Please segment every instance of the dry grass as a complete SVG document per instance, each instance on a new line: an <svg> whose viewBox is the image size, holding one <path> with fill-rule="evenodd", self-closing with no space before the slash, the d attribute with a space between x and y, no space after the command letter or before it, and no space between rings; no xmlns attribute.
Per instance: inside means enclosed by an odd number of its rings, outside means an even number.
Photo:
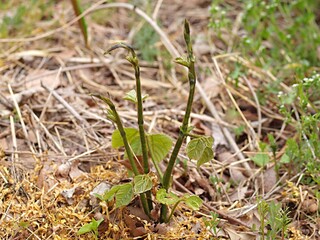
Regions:
<svg viewBox="0 0 320 240"><path fill-rule="evenodd" d="M208 239L214 235L205 227L202 217L210 218L209 211L220 213L221 220L218 227L220 239L257 239L257 231L250 229L254 224L259 227L260 221L257 211L257 199L262 198L268 201L276 201L290 207L292 222L290 226L290 239L318 239L320 223L317 213L318 201L310 187L299 185L300 174L292 175L282 170L278 179L271 163L265 172L253 164L249 157L260 151L259 142L265 140L267 133L273 133L282 145L276 157L280 158L284 151L285 140L295 134L290 126L284 126L284 119L278 112L275 100L269 99L266 105L261 106L255 93L256 87L263 81L271 82L276 80L271 73L256 67L236 53L221 55L220 43L215 43L211 32L207 30L209 1L157 1L149 14L161 22L160 31L166 35L153 46L158 52L156 62L141 61L143 91L151 96L145 104L145 121L149 131L162 131L176 138L187 98L184 70L180 68L168 68L168 62L179 53L183 53L182 26L184 18L190 19L194 38L199 80L192 117L196 132L200 134L212 134L215 138L216 158L198 171L194 163L188 162L187 170L182 163L186 158L183 153L174 175L174 189L178 194L191 193L201 196L205 203L200 212L191 212L182 205L171 223L167 227L148 222L131 209L138 208L137 203L132 203L131 208L113 211L111 206L97 203L89 194L100 183L116 184L128 178L125 168L119 162L121 154L110 148L110 138L114 127L105 117L104 107L92 99L87 93L110 94L115 101L126 126L134 126L136 114L132 105L123 101L122 96L134 86L133 73L129 65L122 60L122 54L103 56L104 51L114 42L119 40L132 42L145 20L133 11L123 8L104 9L106 15L100 15L95 18L87 17L91 39L91 49L85 48L77 25L70 6L62 1L54 4L53 20L34 22L34 33L13 32L10 39L1 39L0 70L1 76L0 89L0 191L0 239L89 239L92 235L77 236L76 233L82 225L91 221L92 217L104 215L105 220L98 232L103 239L130 239L136 234L145 236L149 239ZM230 62L241 62L248 72L247 76L239 79L239 87L235 87L227 79L229 72L226 64ZM245 125L245 131L239 139L234 138L233 129ZM146 231L134 232L134 228L142 227ZM95 19L99 16L104 18L99 24ZM217 180L216 185L209 181L213 177ZM100 1L90 9L102 6ZM237 114L229 115L236 110Z"/></svg>

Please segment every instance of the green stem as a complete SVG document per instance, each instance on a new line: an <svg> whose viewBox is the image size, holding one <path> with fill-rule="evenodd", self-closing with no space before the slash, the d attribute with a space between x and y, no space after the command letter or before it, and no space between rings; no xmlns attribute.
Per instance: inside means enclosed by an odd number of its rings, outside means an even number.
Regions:
<svg viewBox="0 0 320 240"><path fill-rule="evenodd" d="M144 129L143 105L142 102L141 81L140 78L140 69L138 59L133 49L130 46L132 56L132 60L128 60L132 63L135 72L136 86L137 108L139 133L140 137L141 147L142 152L143 164L144 174L148 174L150 170L149 168L148 153L147 148L146 137ZM151 191L147 191L146 194L149 207L149 210L153 208L152 204L152 200Z"/></svg>
<svg viewBox="0 0 320 240"><path fill-rule="evenodd" d="M78 20L79 26L80 27L85 43L86 47L90 48L89 47L88 34L87 28L87 24L84 17L82 17ZM79 0L71 0L72 6L74 10L76 16L78 16L82 14L82 10L80 6Z"/></svg>
<svg viewBox="0 0 320 240"><path fill-rule="evenodd" d="M140 71L139 62L135 52L133 48L130 46L124 43L119 43L110 48L108 51L109 52L117 48L123 48L127 50L131 53L131 56L127 56L126 58L132 65L134 69L136 82L136 88L137 106L138 124L141 146L142 153L143 169L145 174L148 174L150 170L149 167L148 155L146 139L146 135L144 129L144 121L143 112L142 95L141 88ZM146 194L149 210L148 214L153 207L152 202L152 200L151 191L148 191L144 194Z"/></svg>
<svg viewBox="0 0 320 240"><path fill-rule="evenodd" d="M178 205L182 200L178 200L180 201L177 201L173 207L169 216L168 219L167 218L165 222L169 222L172 217L175 210Z"/></svg>
<svg viewBox="0 0 320 240"><path fill-rule="evenodd" d="M190 38L190 34L189 23L185 20L185 27L184 36L187 47L188 56L187 57L187 61L183 65L187 64L188 70L189 89L189 93L187 105L182 125L180 128L179 135L171 155L169 161L169 162L163 177L163 188L168 190L170 186L170 181L174 165L179 152L185 137L188 133L188 125L193 103L195 89L196 81L196 76L194 64L195 61L193 53L192 46ZM168 210L167 205L162 205L161 208L160 221L165 221Z"/></svg>
<svg viewBox="0 0 320 240"><path fill-rule="evenodd" d="M115 106L110 99L99 95L93 95L104 101L109 107L112 112L112 119L116 124L122 138L127 155L134 174L136 176L140 174L135 161L134 162L134 157L129 144L121 119L117 111L116 110ZM143 207L145 213L150 217L150 210L146 195L144 193L140 194L141 203Z"/></svg>
<svg viewBox="0 0 320 240"><path fill-rule="evenodd" d="M139 175L140 174L134 160L133 154L130 147L122 124L119 116L114 107L114 109L110 108L115 114L115 115L117 122L117 126L118 128L124 143L126 152L134 173L135 175ZM151 195L149 196L148 192L146 193L144 193L140 194L140 197L143 208L145 213L150 217L150 205ZM150 195L152 193L149 191Z"/></svg>
<svg viewBox="0 0 320 240"><path fill-rule="evenodd" d="M147 152L147 150L146 137L144 129L144 123L142 99L141 87L140 74L140 69L138 65L138 60L137 60L134 66L135 71L136 85L137 106L138 120L139 131L143 158L143 164L144 172L145 174L149 173L148 150Z"/></svg>

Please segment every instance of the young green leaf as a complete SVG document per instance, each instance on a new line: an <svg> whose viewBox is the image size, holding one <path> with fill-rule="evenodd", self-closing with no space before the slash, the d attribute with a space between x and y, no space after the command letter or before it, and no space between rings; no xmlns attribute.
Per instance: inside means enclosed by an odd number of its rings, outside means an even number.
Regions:
<svg viewBox="0 0 320 240"><path fill-rule="evenodd" d="M129 143L133 152L136 156L141 156L142 154L142 150L141 143L139 135L139 132L138 135L133 138L129 141ZM128 157L127 153L125 151L124 159L127 159Z"/></svg>
<svg viewBox="0 0 320 240"><path fill-rule="evenodd" d="M188 206L193 210L199 210L201 206L203 201L202 200L200 197L193 195L191 196L189 196L185 198L185 202L187 205Z"/></svg>
<svg viewBox="0 0 320 240"><path fill-rule="evenodd" d="M133 197L133 190L132 183L125 183L127 184L117 185L113 186L110 190L105 192L103 196L102 196L98 194L93 194L101 200L104 201L109 201L115 198L116 208L127 205L129 204Z"/></svg>
<svg viewBox="0 0 320 240"><path fill-rule="evenodd" d="M117 129L113 132L112 137L112 147L114 148L118 148L124 146L123 140L120 133L118 129ZM133 140L134 139L138 138L139 140L139 131L137 129L133 128L124 128L124 130L126 134L129 144L131 144Z"/></svg>
<svg viewBox="0 0 320 240"><path fill-rule="evenodd" d="M290 163L290 158L287 154L283 154L280 160L280 163L285 163L283 164L287 163Z"/></svg>
<svg viewBox="0 0 320 240"><path fill-rule="evenodd" d="M151 189L153 184L152 181L152 180L149 175L145 174L146 175L138 175L134 177L133 182L134 185L133 190L135 194L138 194L143 193Z"/></svg>
<svg viewBox="0 0 320 240"><path fill-rule="evenodd" d="M117 208L128 205L131 201L133 197L133 188L132 183L128 183L121 185L117 185L119 186L118 190L115 195L116 201L116 208Z"/></svg>
<svg viewBox="0 0 320 240"><path fill-rule="evenodd" d="M257 154L253 157L252 158L253 162L258 165L258 166L263 167L270 161L270 159L268 155L269 154L263 153L259 153Z"/></svg>
<svg viewBox="0 0 320 240"><path fill-rule="evenodd" d="M101 195L96 194L94 195L100 199L100 200L105 201L109 201L113 199L115 195L115 194L118 190L119 189L119 185L114 185L116 186L113 186L110 190L105 192L101 198Z"/></svg>
<svg viewBox="0 0 320 240"><path fill-rule="evenodd" d="M99 226L99 225L105 220L102 218L97 221L93 218L91 223L92 225L93 231L97 230Z"/></svg>
<svg viewBox="0 0 320 240"><path fill-rule="evenodd" d="M111 109L107 109L107 118L113 122L116 122L116 117L114 113Z"/></svg>
<svg viewBox="0 0 320 240"><path fill-rule="evenodd" d="M92 225L93 224L89 223L84 225L78 230L77 234L80 235L87 233L92 231Z"/></svg>
<svg viewBox="0 0 320 240"><path fill-rule="evenodd" d="M179 57L175 59L175 62L183 66L188 67L190 66L189 62L181 57Z"/></svg>
<svg viewBox="0 0 320 240"><path fill-rule="evenodd" d="M212 151L213 138L211 137L199 137L201 138L196 138L190 141L186 149L188 157L191 159L197 160L197 167L198 167L205 163L209 161L213 158L213 149Z"/></svg>
<svg viewBox="0 0 320 240"><path fill-rule="evenodd" d="M126 94L123 98L124 99L134 103L137 104L138 100L137 99L136 90L132 89L134 90L132 90L127 93ZM142 101L144 101L148 96L147 94L142 96Z"/></svg>
<svg viewBox="0 0 320 240"><path fill-rule="evenodd" d="M159 189L156 194L156 199L162 204L168 205L172 205L176 203L180 200L178 196L170 192L171 193L167 193L165 189Z"/></svg>
<svg viewBox="0 0 320 240"><path fill-rule="evenodd" d="M136 92L134 89L126 93L124 97L122 98L124 99L132 102L136 104L137 102L137 97Z"/></svg>
<svg viewBox="0 0 320 240"><path fill-rule="evenodd" d="M171 148L173 143L171 138L168 136L164 134L151 134L147 136L149 151L152 156L152 157L156 163L158 163L164 159L165 157L169 152Z"/></svg>
<svg viewBox="0 0 320 240"><path fill-rule="evenodd" d="M82 226L82 227L78 230L77 235L81 235L92 231L96 233L99 226L104 219L101 219L97 221L93 218L91 222Z"/></svg>

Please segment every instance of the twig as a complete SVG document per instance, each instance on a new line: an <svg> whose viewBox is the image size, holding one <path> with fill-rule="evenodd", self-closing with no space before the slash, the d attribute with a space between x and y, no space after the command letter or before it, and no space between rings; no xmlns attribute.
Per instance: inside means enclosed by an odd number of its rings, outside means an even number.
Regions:
<svg viewBox="0 0 320 240"><path fill-rule="evenodd" d="M19 118L25 138L26 141L32 153L36 153L31 144L29 138L27 131L26 126L23 119L20 108L15 97L10 84L8 84L8 89L10 94L16 110Z"/></svg>
<svg viewBox="0 0 320 240"><path fill-rule="evenodd" d="M15 179L17 180L16 170L15 167L15 163L17 159L18 161L18 155L16 151L18 150L17 147L16 131L15 130L14 121L12 115L10 115L10 125L11 129L12 143L13 147L12 145L13 150L12 157L12 170L14 178Z"/></svg>
<svg viewBox="0 0 320 240"><path fill-rule="evenodd" d="M53 141L56 146L60 151L60 152L64 154L63 155L67 156L64 150L64 149L61 144L57 142L52 135L44 125L39 119L35 113L34 115L34 112L27 106L25 107L28 109L32 116L36 121L43 129L47 135L49 139L50 138Z"/></svg>
<svg viewBox="0 0 320 240"><path fill-rule="evenodd" d="M261 110L260 103L256 94L253 88L251 83L250 82L245 75L244 77L243 75L243 78L247 84L252 94L257 106L258 123L258 129L257 136L258 134L257 138L259 142L261 135L262 121Z"/></svg>
<svg viewBox="0 0 320 240"><path fill-rule="evenodd" d="M217 213L222 218L228 221L229 223L238 225L243 226L249 229L250 229L250 226L249 226L245 223L235 218L230 216L219 210L211 206L205 202L202 204L208 208L208 209ZM189 194L193 194L191 195L195 194L186 188L179 182L175 179L173 181L175 185L182 189Z"/></svg>

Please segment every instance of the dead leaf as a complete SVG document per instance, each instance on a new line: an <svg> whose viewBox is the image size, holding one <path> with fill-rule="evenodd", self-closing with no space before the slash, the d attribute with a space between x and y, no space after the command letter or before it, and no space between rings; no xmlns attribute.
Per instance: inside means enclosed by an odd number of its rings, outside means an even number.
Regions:
<svg viewBox="0 0 320 240"><path fill-rule="evenodd" d="M91 196L94 196L96 194L103 195L105 192L110 190L112 186L110 186L112 185L106 182L102 182L98 184L90 193Z"/></svg>
<svg viewBox="0 0 320 240"><path fill-rule="evenodd" d="M74 162L71 164L70 173L69 171L69 176L74 183L77 179L78 181L80 180L86 176L86 173L82 171L78 168L78 164L80 163Z"/></svg>
<svg viewBox="0 0 320 240"><path fill-rule="evenodd" d="M242 171L234 167L230 167L229 170L231 178L234 182L238 184L246 180L247 178L242 172Z"/></svg>
<svg viewBox="0 0 320 240"><path fill-rule="evenodd" d="M241 182L246 180L247 178L241 169L233 166L230 166L229 169L231 179L236 183L241 183ZM216 154L217 159L225 164L231 163L237 161L234 156L233 154L228 151L224 151L220 153L217 153L217 156Z"/></svg>
<svg viewBox="0 0 320 240"><path fill-rule="evenodd" d="M46 162L44 162L42 169L41 169L37 179L37 184L36 182L37 187L41 189L43 188L44 190L44 192L46 192L50 189L56 184L59 182L52 176L54 176L53 174L55 170L53 167L52 163Z"/></svg>
<svg viewBox="0 0 320 240"><path fill-rule="evenodd" d="M311 214L317 212L319 208L318 203L315 199L313 199L309 198L309 199L304 200L302 204L302 209L303 211Z"/></svg>
<svg viewBox="0 0 320 240"><path fill-rule="evenodd" d="M214 139L213 148L215 149L219 146L223 146L227 148L229 148L229 144L224 135L221 129L220 125L216 124L217 123L212 123L211 126L212 136Z"/></svg>
<svg viewBox="0 0 320 240"><path fill-rule="evenodd" d="M267 193L272 190L275 186L277 182L277 175L274 166L264 171L263 176L263 185L265 193Z"/></svg>
<svg viewBox="0 0 320 240"><path fill-rule="evenodd" d="M229 235L229 239L232 240L253 240L257 239L255 235L251 233L242 233L238 232L232 228L226 227L225 226L224 231Z"/></svg>
<svg viewBox="0 0 320 240"><path fill-rule="evenodd" d="M125 209L123 212L123 218L125 223L128 227L131 230L129 230L132 236L135 237L143 236L143 235L147 234L147 230L144 227L143 223L138 218L134 216L129 213L128 209Z"/></svg>
<svg viewBox="0 0 320 240"><path fill-rule="evenodd" d="M74 201L74 195L79 195L84 192L82 188L80 187L74 187L70 189L66 189L61 192L61 195L65 198L66 202L70 205L72 205Z"/></svg>
<svg viewBox="0 0 320 240"><path fill-rule="evenodd" d="M165 235L168 231L168 225L165 223L161 223L157 224L153 229L153 232L157 233L161 235Z"/></svg>
<svg viewBox="0 0 320 240"><path fill-rule="evenodd" d="M55 171L55 176L58 178L62 178L67 179L70 171L71 167L70 163L66 162L68 163L64 163L58 166L56 173Z"/></svg>
<svg viewBox="0 0 320 240"><path fill-rule="evenodd" d="M234 192L229 196L230 200L234 202L235 201L239 201L245 198L246 192L247 194L248 187L246 186L244 187L240 187L236 188L236 191Z"/></svg>
<svg viewBox="0 0 320 240"><path fill-rule="evenodd" d="M40 70L33 71L29 73L29 76L32 76L32 79L28 80L29 79L26 80L25 89L35 89L43 91L45 91L46 90L42 87L41 83L47 87L51 89L54 89L59 86L60 82L59 78L57 78L57 74L52 74L52 71L43 69L38 69Z"/></svg>

